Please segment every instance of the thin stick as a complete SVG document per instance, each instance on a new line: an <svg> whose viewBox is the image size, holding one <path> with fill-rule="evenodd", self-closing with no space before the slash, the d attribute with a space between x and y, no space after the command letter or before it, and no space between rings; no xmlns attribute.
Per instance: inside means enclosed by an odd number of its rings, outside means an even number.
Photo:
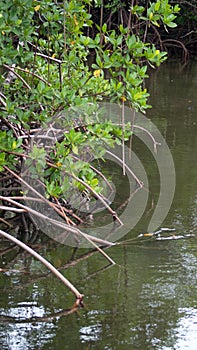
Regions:
<svg viewBox="0 0 197 350"><path fill-rule="evenodd" d="M0 95L0 101L3 106L6 107L8 105L6 103Z"/></svg>
<svg viewBox="0 0 197 350"><path fill-rule="evenodd" d="M157 145L161 145L161 143L158 143L150 132L145 128L137 125L133 125L133 127L144 131L146 133L147 133L153 142L154 150L155 153L157 153Z"/></svg>
<svg viewBox="0 0 197 350"><path fill-rule="evenodd" d="M82 294L74 287L72 283L63 276L52 264L36 252L31 248L16 238L9 234L1 230L0 231L0 235L1 235L19 246L23 249L25 250L37 259L43 264L58 278L67 286L79 301L79 305L82 302L83 298L83 294Z"/></svg>
<svg viewBox="0 0 197 350"><path fill-rule="evenodd" d="M110 189L111 190L113 190L113 188L109 181L108 180L103 174L103 173L96 168L90 164L89 163L90 168L101 177L108 186ZM72 158L78 161L80 160L79 158L73 155L72 154Z"/></svg>
<svg viewBox="0 0 197 350"><path fill-rule="evenodd" d="M34 76L38 78L40 80L47 84L49 86L51 86L51 84L43 78L37 74L36 74L33 72L29 71L29 70L18 67L14 67L14 69L21 71Z"/></svg>
<svg viewBox="0 0 197 350"><path fill-rule="evenodd" d="M78 177L72 173L70 173L63 168L62 170L67 174L69 175L84 186L86 188L98 199L101 201L101 202L105 207L112 215L114 219L118 221L118 222L122 227L123 223L122 222L117 215L117 213L111 209L111 208L102 197L102 196L97 193L94 189L85 182ZM47 161L46 164L56 169L59 169L59 167Z"/></svg>
<svg viewBox="0 0 197 350"><path fill-rule="evenodd" d="M60 203L58 204L53 203L54 208L55 207L59 207L65 212L69 214L79 222L82 223L83 221L80 217L75 214L71 209L68 209L61 205ZM43 200L38 198L25 196L13 196L9 198L12 198L14 200L32 201L39 202L43 203ZM8 189L6 188L0 188L0 191ZM21 187L18 187L17 189L21 190ZM10 191L12 188L9 189L9 190ZM15 190L16 188L16 187L14 188Z"/></svg>
<svg viewBox="0 0 197 350"><path fill-rule="evenodd" d="M48 60L54 61L55 62L59 64L60 64L63 62L60 60L47 55L40 53L37 52L36 55L47 59Z"/></svg>
<svg viewBox="0 0 197 350"><path fill-rule="evenodd" d="M54 203L52 203L45 198L42 194L37 191L31 186L23 179L17 174L6 166L3 167L16 178L28 188L33 192L46 203L51 207L61 216L61 214L60 210L57 210L59 209L52 204Z"/></svg>
<svg viewBox="0 0 197 350"><path fill-rule="evenodd" d="M122 100L122 108L121 112L122 124L122 160L123 174L125 177L125 143L124 139L125 127L125 122L124 107L124 100Z"/></svg>
<svg viewBox="0 0 197 350"><path fill-rule="evenodd" d="M19 78L28 89L31 90L31 87L29 85L19 74L14 71L14 69L5 64L3 64L3 68L4 67L10 71Z"/></svg>
<svg viewBox="0 0 197 350"><path fill-rule="evenodd" d="M64 53L66 54L67 49L66 38L66 13L65 4L65 0L63 0L63 26L64 42Z"/></svg>
<svg viewBox="0 0 197 350"><path fill-rule="evenodd" d="M118 221L118 222L122 227L123 223L122 222L117 215L117 213L111 209L111 208L102 197L103 196L99 195L96 191L94 191L92 187L72 173L70 173L64 169L63 170L64 172L69 175L73 178L79 182L92 193L93 193L93 195L103 203L105 207L112 215L114 219ZM55 210L57 211L60 216L61 216L61 212L49 201L33 188L25 181L18 175L6 166L4 166L4 168L18 179L30 189L39 197L41 198L50 206ZM59 167L47 161L46 164L52 167L52 168L59 169ZM20 156L22 155L15 152L7 152L9 153L16 154Z"/></svg>
<svg viewBox="0 0 197 350"><path fill-rule="evenodd" d="M10 211L18 213L22 213L27 212L26 210L12 207L6 206L1 206L0 204L0 210Z"/></svg>

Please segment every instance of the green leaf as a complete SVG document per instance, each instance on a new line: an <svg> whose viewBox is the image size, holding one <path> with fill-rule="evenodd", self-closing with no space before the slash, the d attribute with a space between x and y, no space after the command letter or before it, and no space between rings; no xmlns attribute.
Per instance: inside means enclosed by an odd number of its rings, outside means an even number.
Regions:
<svg viewBox="0 0 197 350"><path fill-rule="evenodd" d="M78 147L76 145L72 145L72 150L74 154L78 155Z"/></svg>
<svg viewBox="0 0 197 350"><path fill-rule="evenodd" d="M107 29L107 24L105 22L102 27L102 32L105 33L106 33Z"/></svg>
<svg viewBox="0 0 197 350"><path fill-rule="evenodd" d="M158 11L160 7L160 1L157 1L155 4L155 11Z"/></svg>
<svg viewBox="0 0 197 350"><path fill-rule="evenodd" d="M172 28L178 27L176 26L178 25L174 22L170 22L168 23L165 24L169 27Z"/></svg>

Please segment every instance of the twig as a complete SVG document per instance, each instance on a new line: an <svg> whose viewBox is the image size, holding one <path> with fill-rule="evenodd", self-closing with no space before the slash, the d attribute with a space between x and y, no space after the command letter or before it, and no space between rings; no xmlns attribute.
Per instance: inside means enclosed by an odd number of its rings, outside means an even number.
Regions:
<svg viewBox="0 0 197 350"><path fill-rule="evenodd" d="M53 209L61 216L65 219L65 215L64 214L63 215L60 207L60 209L53 203L47 200L42 194L37 191L31 186L23 179L13 171L6 166L3 167L9 172L22 183L33 192L40 198L42 199L42 201L49 205L52 209ZM14 152L10 152L8 153L13 153L17 154ZM19 154L20 155L24 156L25 155Z"/></svg>
<svg viewBox="0 0 197 350"><path fill-rule="evenodd" d="M16 324L27 323L33 323L33 324L37 322L48 322L53 320L54 319L69 315L77 311L78 309L78 303L75 303L72 308L68 309L65 309L54 313L47 316L39 317L41 316L35 316L28 318L25 319L20 317L6 316L1 316L0 321L6 323L12 323Z"/></svg>
<svg viewBox="0 0 197 350"><path fill-rule="evenodd" d="M4 67L10 71L19 78L28 89L31 90L31 88L27 82L17 73L15 72L14 68L12 68L5 64L3 64L3 68Z"/></svg>
<svg viewBox="0 0 197 350"><path fill-rule="evenodd" d="M154 30L158 38L160 45L161 50L163 50L163 43L160 35L159 32L155 27L155 26L150 23L151 28Z"/></svg>
<svg viewBox="0 0 197 350"><path fill-rule="evenodd" d="M105 207L112 215L115 220L117 220L120 225L123 225L122 221L119 219L115 211L114 212L111 208L102 197L102 196L97 193L94 189L81 179L74 174L72 173L70 173L63 168L62 170L67 174L69 175L84 186L87 189L98 199L101 201L101 202ZM49 162L45 162L48 163L46 164L56 169L60 169L61 168Z"/></svg>
<svg viewBox="0 0 197 350"><path fill-rule="evenodd" d="M54 58L44 54L40 53L37 52L36 55L47 59L48 60L50 60L55 62L59 64L63 63L62 62L61 60Z"/></svg>
<svg viewBox="0 0 197 350"><path fill-rule="evenodd" d="M2 218L0 218L0 222L3 222L7 227L11 228L12 226L9 222Z"/></svg>
<svg viewBox="0 0 197 350"><path fill-rule="evenodd" d="M55 207L59 207L57 206L61 207L61 210L65 211L67 213L77 220L80 224L81 222L82 224L83 220L73 212L73 210L65 208L65 207L60 204L60 203L56 205L54 202L53 205ZM11 198L14 200L20 200L40 202L42 203L43 201L42 199L33 197L29 197L24 195L25 196L12 196ZM20 188L16 188L21 190L21 186ZM0 188L0 192L2 189L3 188ZM5 190L7 189L6 187ZM15 187L14 189L16 189ZM11 190L10 188L9 190Z"/></svg>
<svg viewBox="0 0 197 350"><path fill-rule="evenodd" d="M146 133L147 133L153 142L154 148L154 152L157 153L157 145L161 145L161 143L158 143L150 132L145 128L137 125L133 125L134 128L137 128L144 131Z"/></svg>
<svg viewBox="0 0 197 350"><path fill-rule="evenodd" d="M2 117L4 116L0 116L0 118L3 124L5 124L8 128L12 130L14 135L15 135L16 139L18 139L18 135L13 125L5 118Z"/></svg>
<svg viewBox="0 0 197 350"><path fill-rule="evenodd" d="M121 118L122 120L122 163L123 171L123 175L125 175L125 142L124 138L125 128L125 121L124 106L124 100L122 100Z"/></svg>
<svg viewBox="0 0 197 350"><path fill-rule="evenodd" d="M1 206L0 204L0 210L13 211L11 212L22 213L27 212L27 210L21 209L16 208L7 206Z"/></svg>
<svg viewBox="0 0 197 350"><path fill-rule="evenodd" d="M95 191L93 190L91 186L90 186L82 180L72 173L70 173L64 169L63 170L64 172L72 177L79 182L92 193L93 193L94 196L102 202L105 207L112 215L115 220L121 225L123 225L122 221L119 219L115 211L113 211L109 205L106 202L101 195L100 195ZM18 175L6 166L4 166L4 168L18 179L26 186L31 190L39 197L43 199L46 203L57 211L59 215L61 215L61 211L60 211L49 201L38 192ZM58 169L59 169L59 167L47 161L46 164L53 168ZM11 153L16 154L20 156L22 155L15 152L8 152Z"/></svg>
<svg viewBox="0 0 197 350"><path fill-rule="evenodd" d="M67 49L66 38L66 13L65 4L65 0L63 0L63 26L64 42L64 53L66 54Z"/></svg>
<svg viewBox="0 0 197 350"><path fill-rule="evenodd" d="M26 69L23 69L19 67L14 67L14 69L19 70L28 74L32 75L36 77L40 80L47 84L48 86L52 86L51 85L48 81L41 77L37 74L34 72L32 72Z"/></svg>
<svg viewBox="0 0 197 350"><path fill-rule="evenodd" d="M0 95L0 101L3 106L6 107L8 105L6 103Z"/></svg>

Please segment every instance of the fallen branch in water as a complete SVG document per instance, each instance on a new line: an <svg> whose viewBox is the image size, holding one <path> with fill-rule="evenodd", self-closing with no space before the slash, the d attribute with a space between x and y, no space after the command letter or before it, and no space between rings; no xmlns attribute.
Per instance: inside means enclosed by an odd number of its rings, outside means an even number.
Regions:
<svg viewBox="0 0 197 350"><path fill-rule="evenodd" d="M31 248L16 238L9 234L1 230L0 231L0 235L11 241L19 246L23 249L25 250L37 259L43 264L58 278L68 287L75 296L77 300L77 302L76 300L77 305L82 305L83 295L74 287L72 283L63 276L52 264L36 252Z"/></svg>

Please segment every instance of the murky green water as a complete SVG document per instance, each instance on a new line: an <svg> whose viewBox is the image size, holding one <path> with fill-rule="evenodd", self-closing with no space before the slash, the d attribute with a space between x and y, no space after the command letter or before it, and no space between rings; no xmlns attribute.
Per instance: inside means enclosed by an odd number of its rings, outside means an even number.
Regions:
<svg viewBox="0 0 197 350"><path fill-rule="evenodd" d="M162 226L167 227L175 227L177 235L190 234L195 236L179 240L156 241L148 238L143 241L137 240L127 246L118 246L108 249L107 253L117 262L117 266L107 267L104 258L97 253L86 257L87 251L81 249L73 254L73 249L63 246L57 247L55 243L45 244L39 251L58 267L68 264L74 257L81 257L78 262L61 271L85 294L85 308L71 314L69 310L74 301L73 295L62 284L49 274L47 275L44 267L24 253L17 254L17 250L12 250L0 259L7 271L1 274L0 280L1 286L1 326L0 342L2 350L53 349L91 349L172 350L196 350L197 338L197 227L197 189L196 182L197 164L196 160L197 140L196 134L197 128L196 106L197 62L192 62L184 69L177 63L167 64L153 74L148 84L151 95L151 103L154 107L148 111L148 116L158 127L168 143L174 159L176 170L176 193L171 209ZM134 145L150 174L150 202L143 217L138 224L124 239L135 238L141 231L145 231L151 216L151 205L159 190L157 170L151 155L136 139Z"/></svg>

